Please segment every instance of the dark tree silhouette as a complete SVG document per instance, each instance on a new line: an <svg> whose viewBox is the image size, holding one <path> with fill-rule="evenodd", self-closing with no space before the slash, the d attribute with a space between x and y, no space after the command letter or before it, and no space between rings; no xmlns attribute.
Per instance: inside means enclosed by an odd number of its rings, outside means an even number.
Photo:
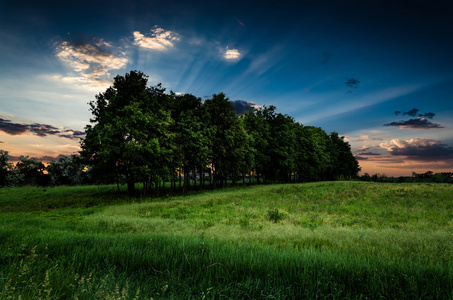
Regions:
<svg viewBox="0 0 453 300"><path fill-rule="evenodd" d="M223 93L215 94L203 103L200 99L190 94L178 95L171 92L167 95L161 85L147 88L147 78L142 72L132 71L124 76L116 76L113 85L104 92L96 96L96 100L89 103L93 117L85 129L86 135L82 142L82 155L90 165L90 173L96 177L102 175L104 180L120 182L125 181L128 185L128 190L132 195L136 181L144 182L144 193L153 185L159 191L159 185L162 180L172 181L172 188L176 187L176 178L184 176L183 193L189 189L189 178L196 178L199 173L200 180L199 187L202 188L205 171L213 174L213 186L225 186L228 180L236 181L240 176L245 182L245 175L256 177L256 182L293 182L336 179L355 177L359 169L357 161L351 152L349 144L335 132L329 135L320 128L305 126L296 122L290 116L277 113L274 106L251 109L239 117L234 111L231 103Z"/></svg>

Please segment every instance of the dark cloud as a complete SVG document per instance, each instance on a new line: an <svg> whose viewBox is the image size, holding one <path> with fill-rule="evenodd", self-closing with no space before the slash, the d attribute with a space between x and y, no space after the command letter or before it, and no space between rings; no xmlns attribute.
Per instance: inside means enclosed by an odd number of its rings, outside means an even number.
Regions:
<svg viewBox="0 0 453 300"><path fill-rule="evenodd" d="M422 113L418 114L419 110L420 109L414 108L407 112L395 111L394 114L397 115L403 114L404 115L408 115L413 117L417 116L421 118L427 118L432 119L435 115L435 113L430 112L426 113Z"/></svg>
<svg viewBox="0 0 453 300"><path fill-rule="evenodd" d="M54 160L58 160L62 157L67 155L60 154L56 156L50 156L48 155L36 157L34 156L37 160L42 162L44 163L48 163ZM11 162L17 162L20 160L20 156L10 156L9 158Z"/></svg>
<svg viewBox="0 0 453 300"><path fill-rule="evenodd" d="M363 157L359 155L354 155L355 158L357 158L355 159L359 161L364 160L368 160L368 157Z"/></svg>
<svg viewBox="0 0 453 300"><path fill-rule="evenodd" d="M345 83L346 87L351 88L357 89L360 82L358 82L360 81L354 78L349 78Z"/></svg>
<svg viewBox="0 0 453 300"><path fill-rule="evenodd" d="M59 134L60 138L61 137L72 139L75 139L82 138L85 134L86 133L81 131L68 129L66 130L64 130L62 134Z"/></svg>
<svg viewBox="0 0 453 300"><path fill-rule="evenodd" d="M357 153L354 155L357 160L367 160L374 159L377 157L381 156L381 154L380 153L366 152L364 152L370 148L368 147L364 147L361 152Z"/></svg>
<svg viewBox="0 0 453 300"><path fill-rule="evenodd" d="M370 152L361 152L363 153L359 153L359 155L364 156L362 155L369 156L377 156L382 154Z"/></svg>
<svg viewBox="0 0 453 300"><path fill-rule="evenodd" d="M373 157L377 156L381 154L375 154L375 153L367 155L367 153L359 153L361 154L356 154L355 157L357 160L370 160L370 158L375 158Z"/></svg>
<svg viewBox="0 0 453 300"><path fill-rule="evenodd" d="M9 135L22 135L27 133L31 133L36 135L40 137L45 137L49 135L54 135L65 138L73 139L77 139L81 137L85 134L84 132L70 129L60 129L51 125L35 123L31 124L15 123L10 120L6 120L0 117L0 130Z"/></svg>
<svg viewBox="0 0 453 300"><path fill-rule="evenodd" d="M394 126L399 127L403 129L435 129L444 128L444 127L436 123L431 122L428 120L424 118L419 118L415 119L403 120L400 121L388 123L383 125L384 126Z"/></svg>
<svg viewBox="0 0 453 300"><path fill-rule="evenodd" d="M43 162L48 163L52 161L57 161L61 158L65 156L68 156L66 155L60 154L54 157L55 156L47 156L49 155L38 157L38 161L39 160Z"/></svg>
<svg viewBox="0 0 453 300"><path fill-rule="evenodd" d="M232 105L234 111L239 115L244 114L248 111L256 107L255 103L242 100L231 100L230 102Z"/></svg>
<svg viewBox="0 0 453 300"><path fill-rule="evenodd" d="M29 130L28 126L23 124L13 123L9 120L6 120L2 118L0 118L0 130L10 135L20 135L25 133Z"/></svg>
<svg viewBox="0 0 453 300"><path fill-rule="evenodd" d="M393 140L388 143L384 143L379 146L386 149L391 155L396 156L400 156L404 157L409 160L424 161L443 161L453 159L453 148L446 144L443 144L439 141L432 140L430 139L417 138L409 140L401 140L397 139Z"/></svg>
<svg viewBox="0 0 453 300"><path fill-rule="evenodd" d="M407 115L415 117L417 114L419 110L420 109L414 108L407 112L404 112L403 115Z"/></svg>
<svg viewBox="0 0 453 300"><path fill-rule="evenodd" d="M435 115L435 114L430 112L428 113L424 113L423 115L419 115L419 117L422 117L432 119Z"/></svg>
<svg viewBox="0 0 453 300"><path fill-rule="evenodd" d="M332 53L326 52L322 54L322 58L321 62L322 64L326 64L330 62L332 55Z"/></svg>
<svg viewBox="0 0 453 300"><path fill-rule="evenodd" d="M34 123L35 124L28 125L30 133L31 132L32 132L41 137L44 137L48 135L55 135L60 133L60 131L55 127L50 125Z"/></svg>
<svg viewBox="0 0 453 300"><path fill-rule="evenodd" d="M10 162L15 162L19 161L19 156L11 156L10 154L9 159Z"/></svg>
<svg viewBox="0 0 453 300"><path fill-rule="evenodd" d="M393 113L396 115L408 115L414 117L418 117L407 120L402 120L385 124L382 126L394 126L399 127L402 129L434 129L445 128L437 123L434 123L426 119L433 119L436 114L431 112L423 113L419 113L419 109L414 108L406 112L396 111Z"/></svg>

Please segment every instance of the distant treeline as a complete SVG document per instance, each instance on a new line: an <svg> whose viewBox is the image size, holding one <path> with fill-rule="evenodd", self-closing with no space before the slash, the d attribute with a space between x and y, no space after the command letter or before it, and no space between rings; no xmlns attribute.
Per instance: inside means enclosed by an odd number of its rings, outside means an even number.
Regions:
<svg viewBox="0 0 453 300"><path fill-rule="evenodd" d="M138 71L132 71L124 76L115 77L113 85L89 103L93 117L85 128L86 136L82 139L80 157L72 156L64 159L63 163L80 173L72 183L87 181L94 183L127 183L129 192L134 193L135 183L143 183L145 193L157 188L163 182L170 182L173 189L182 184L184 191L188 189L191 179L201 188L206 184L213 186L225 186L227 182L234 183L238 181L260 183L295 182L342 179L356 177L360 169L348 143L335 132L328 134L320 128L302 125L289 116L277 112L274 106L252 109L241 115L236 115L230 102L222 92L204 101L192 94L178 95L172 92L166 93L160 84L153 87L147 87L147 76ZM65 176L71 172L60 171L61 164L57 161L51 163L47 170L49 176ZM10 172L22 174L22 161ZM49 183L56 184L63 181L54 178Z"/></svg>
<svg viewBox="0 0 453 300"><path fill-rule="evenodd" d="M41 161L35 157L23 156L19 157L19 161L15 165L9 162L9 155L8 151L0 150L0 187L5 186L13 187L24 186L45 186L68 185L76 185L87 184L92 182L87 173L87 166L84 160L78 155L63 156L56 160L50 162L47 166Z"/></svg>
<svg viewBox="0 0 453 300"><path fill-rule="evenodd" d="M404 176L396 177L390 177L383 174L378 174L370 175L366 173L359 177L361 181L385 182L395 183L412 182L421 182L444 183L453 183L453 172L445 172L435 173L431 171L426 171L428 172L418 174L413 171L412 176L408 177L402 177Z"/></svg>

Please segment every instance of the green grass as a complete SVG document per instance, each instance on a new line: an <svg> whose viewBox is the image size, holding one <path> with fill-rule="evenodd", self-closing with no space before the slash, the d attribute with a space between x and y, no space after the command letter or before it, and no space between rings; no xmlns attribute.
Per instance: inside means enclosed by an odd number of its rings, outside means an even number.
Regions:
<svg viewBox="0 0 453 300"><path fill-rule="evenodd" d="M245 299L346 298L453 299L453 186L444 184L387 184L352 182L325 182L304 184L239 187L165 198L129 198L124 194L115 192L117 186L79 187L0 189L0 299L34 298L51 299L155 299L166 298Z"/></svg>

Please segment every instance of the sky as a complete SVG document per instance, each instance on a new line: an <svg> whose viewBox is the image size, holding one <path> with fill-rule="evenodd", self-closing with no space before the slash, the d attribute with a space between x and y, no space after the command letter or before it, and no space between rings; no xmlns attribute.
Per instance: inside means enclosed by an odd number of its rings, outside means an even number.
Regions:
<svg viewBox="0 0 453 300"><path fill-rule="evenodd" d="M80 139L91 116L88 103L110 86L115 76L137 69L148 75L150 87L159 83L169 91L192 94L204 100L221 91L231 100L242 100L258 106L277 106L277 112L289 115L302 125L320 127L328 133L336 131L349 142L363 173L397 176L409 176L414 172L453 172L453 2L437 0L425 1L416 0L268 1L123 1L60 1L0 0L0 148L9 152L12 160L23 154L49 161L59 156L77 153Z"/></svg>

